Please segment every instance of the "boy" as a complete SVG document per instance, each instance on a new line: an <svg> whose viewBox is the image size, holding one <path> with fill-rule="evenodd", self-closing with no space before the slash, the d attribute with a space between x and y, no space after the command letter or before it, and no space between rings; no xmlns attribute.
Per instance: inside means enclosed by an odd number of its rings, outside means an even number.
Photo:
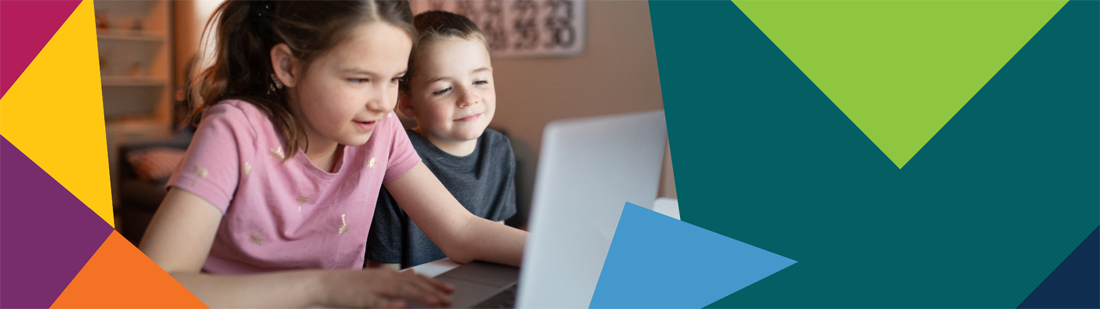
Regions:
<svg viewBox="0 0 1100 309"><path fill-rule="evenodd" d="M502 134L487 127L495 113L495 92L490 57L485 37L474 23L461 15L439 11L420 13L413 19L420 36L410 55L406 82L402 83L397 108L406 115L416 119L418 126L407 132L414 147L424 163L461 204L474 214L495 221L502 221L515 214L514 157L509 140ZM407 268L447 257L409 218L384 187L380 193L367 243L366 267Z"/></svg>

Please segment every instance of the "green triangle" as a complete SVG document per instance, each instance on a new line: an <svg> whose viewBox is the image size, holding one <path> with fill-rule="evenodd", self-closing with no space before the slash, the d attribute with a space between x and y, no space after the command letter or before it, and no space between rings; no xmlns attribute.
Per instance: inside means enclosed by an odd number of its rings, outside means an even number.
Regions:
<svg viewBox="0 0 1100 309"><path fill-rule="evenodd" d="M1068 1L733 1L794 64L901 169Z"/></svg>

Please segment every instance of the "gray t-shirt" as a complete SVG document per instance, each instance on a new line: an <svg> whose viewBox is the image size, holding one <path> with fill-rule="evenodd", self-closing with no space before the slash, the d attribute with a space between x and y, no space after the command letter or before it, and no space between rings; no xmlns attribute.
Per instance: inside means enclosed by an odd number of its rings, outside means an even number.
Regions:
<svg viewBox="0 0 1100 309"><path fill-rule="evenodd" d="M493 129L487 129L478 139L476 149L469 155L460 158L444 152L415 131L408 130L409 139L425 165L463 206L473 214L494 221L501 221L509 218L516 213L514 176L515 170L515 158L508 138ZM447 257L412 221L383 186L378 199L366 246L366 259L384 263L400 263L402 268L410 267Z"/></svg>

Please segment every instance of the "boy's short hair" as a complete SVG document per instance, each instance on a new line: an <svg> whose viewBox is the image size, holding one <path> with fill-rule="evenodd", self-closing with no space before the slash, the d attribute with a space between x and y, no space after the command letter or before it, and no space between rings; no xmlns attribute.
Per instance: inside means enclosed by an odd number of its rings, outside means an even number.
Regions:
<svg viewBox="0 0 1100 309"><path fill-rule="evenodd" d="M406 82L401 84L401 91L408 93L409 89L408 83L417 72L417 64L416 60L425 47L436 41L447 38L460 38L468 40L478 39L485 45L486 51L490 51L486 38L477 25L465 16L445 11L428 11L415 15L413 24L419 35L410 54L408 66L408 72L405 77Z"/></svg>

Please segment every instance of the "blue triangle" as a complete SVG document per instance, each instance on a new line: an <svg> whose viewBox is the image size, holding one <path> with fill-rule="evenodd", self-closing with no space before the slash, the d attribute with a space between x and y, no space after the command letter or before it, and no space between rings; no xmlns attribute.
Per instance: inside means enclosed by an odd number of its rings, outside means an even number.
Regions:
<svg viewBox="0 0 1100 309"><path fill-rule="evenodd" d="M590 305L593 308L701 308L796 263L790 259L632 204L627 203L621 216Z"/></svg>
<svg viewBox="0 0 1100 309"><path fill-rule="evenodd" d="M1098 227L1026 298L1017 308L1100 308L1100 262L1100 227Z"/></svg>

